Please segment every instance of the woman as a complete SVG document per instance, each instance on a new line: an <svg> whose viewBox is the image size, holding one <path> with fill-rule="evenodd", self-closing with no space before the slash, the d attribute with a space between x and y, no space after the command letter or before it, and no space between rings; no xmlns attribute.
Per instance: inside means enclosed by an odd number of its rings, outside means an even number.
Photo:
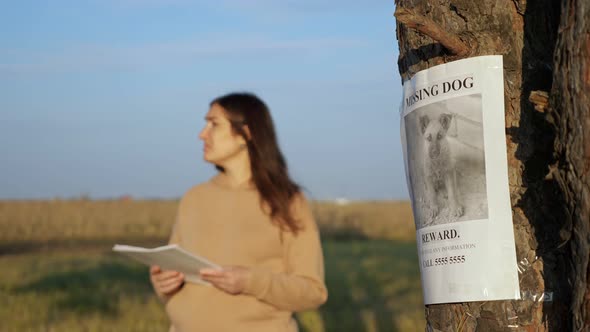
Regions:
<svg viewBox="0 0 590 332"><path fill-rule="evenodd" d="M202 279L211 283L214 287L184 282L184 275L174 271L162 271L157 265L150 268L150 278L157 295L164 303L172 324L171 331L254 331L258 332L297 331L297 326L292 316L292 312L316 308L327 300L327 292L324 282L323 259L318 230L308 204L299 187L289 178L286 163L279 149L271 117L267 106L255 95L244 93L234 93L217 98L212 102L205 118L206 124L199 136L204 143L204 160L215 165L219 173L208 181L192 188L181 199L170 241L223 266L222 270L204 269L200 271Z"/></svg>

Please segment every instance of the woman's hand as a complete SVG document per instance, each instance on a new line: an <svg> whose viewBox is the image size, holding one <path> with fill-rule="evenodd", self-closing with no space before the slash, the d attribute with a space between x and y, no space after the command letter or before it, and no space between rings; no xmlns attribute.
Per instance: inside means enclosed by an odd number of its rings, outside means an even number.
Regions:
<svg viewBox="0 0 590 332"><path fill-rule="evenodd" d="M158 295L162 298L168 297L172 295L179 290L184 283L184 275L181 273L176 271L162 270L159 266L153 265L150 268L150 280L154 289Z"/></svg>
<svg viewBox="0 0 590 332"><path fill-rule="evenodd" d="M250 277L250 269L245 267L237 266L226 266L220 270L208 268L202 269L200 271L200 275L202 279L211 283L216 287L230 294L235 295L240 294L243 292Z"/></svg>

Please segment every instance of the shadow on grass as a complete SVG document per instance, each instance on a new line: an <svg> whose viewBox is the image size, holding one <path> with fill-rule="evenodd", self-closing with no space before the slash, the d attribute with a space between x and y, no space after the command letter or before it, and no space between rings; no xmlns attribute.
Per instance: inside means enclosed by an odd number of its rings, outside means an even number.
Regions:
<svg viewBox="0 0 590 332"><path fill-rule="evenodd" d="M146 267L134 264L126 264L115 262L101 262L94 266L79 267L71 266L65 271L49 272L39 279L14 289L14 293L30 293L47 295L55 301L53 305L56 310L72 312L79 314L85 314L98 313L102 315L114 316L118 315L119 297L138 297L147 299L153 295Z"/></svg>
<svg viewBox="0 0 590 332"><path fill-rule="evenodd" d="M320 234L322 234L322 239L332 241L366 241L370 240L368 236L363 233L361 229L353 225L320 225Z"/></svg>
<svg viewBox="0 0 590 332"><path fill-rule="evenodd" d="M337 216L336 211L332 211L322 214L318 214L318 226L323 240L347 241L364 240L369 240L369 237L364 233L362 225L362 218L358 215L353 213L342 216ZM339 222L334 222L336 220Z"/></svg>
<svg viewBox="0 0 590 332"><path fill-rule="evenodd" d="M146 246L146 247L163 245L167 242L167 238L159 237L137 236L138 237L88 238L81 238L59 239L40 241L5 241L0 244L0 256L40 252L49 252L57 250L85 250L89 249L110 250L115 243L131 243L138 246Z"/></svg>

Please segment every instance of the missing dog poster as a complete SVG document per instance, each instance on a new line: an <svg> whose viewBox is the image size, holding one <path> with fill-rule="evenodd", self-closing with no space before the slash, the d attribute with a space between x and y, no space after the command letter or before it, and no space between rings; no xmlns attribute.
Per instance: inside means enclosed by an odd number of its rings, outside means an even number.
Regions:
<svg viewBox="0 0 590 332"><path fill-rule="evenodd" d="M505 131L503 65L501 56L481 56L444 64L419 72L405 84L401 111L401 133L407 181L416 225L421 274L425 304L512 299L520 298L508 179Z"/></svg>

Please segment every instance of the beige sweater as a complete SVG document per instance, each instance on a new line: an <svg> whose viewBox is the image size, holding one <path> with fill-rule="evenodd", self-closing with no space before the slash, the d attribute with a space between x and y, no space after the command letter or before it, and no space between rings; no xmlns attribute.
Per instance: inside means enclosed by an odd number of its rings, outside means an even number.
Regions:
<svg viewBox="0 0 590 332"><path fill-rule="evenodd" d="M166 310L172 322L171 330L177 332L202 331L206 332L243 331L269 332L298 331L291 312L316 308L327 300L327 292L324 282L323 256L317 227L307 202L302 195L293 201L293 215L305 228L296 236L286 231L281 242L279 229L261 209L257 189L247 185L237 188L228 187L224 174L219 174L208 182L195 186L186 193L180 202L177 218L170 241L219 265L237 265L252 268L252 273L243 295L230 295L214 287L188 283L166 303Z"/></svg>

